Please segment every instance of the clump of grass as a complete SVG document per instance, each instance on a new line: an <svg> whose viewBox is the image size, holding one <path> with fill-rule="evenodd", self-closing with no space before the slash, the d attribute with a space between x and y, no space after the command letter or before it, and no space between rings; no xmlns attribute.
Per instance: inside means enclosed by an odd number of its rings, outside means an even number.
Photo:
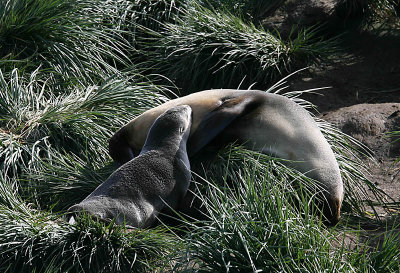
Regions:
<svg viewBox="0 0 400 273"><path fill-rule="evenodd" d="M350 268L342 260L342 255L340 251L335 252L329 241L335 234L323 228L318 214L318 210L313 204L313 196L308 189L310 185L302 184L308 180L304 177L287 175L295 172L274 160L264 155L256 155L249 151L245 154L242 149L225 150L225 166L213 168L207 175L208 180L201 181L205 186L203 190L196 192L202 203L208 217L208 221L191 224L193 229L185 239L189 245L187 251L175 268L176 272L195 268L195 272L259 272L263 271L296 272L314 272L316 268L323 268L331 272L339 272Z"/></svg>
<svg viewBox="0 0 400 273"><path fill-rule="evenodd" d="M110 24L110 18L117 15L110 12L115 9L109 8L113 5L109 1L89 0L16 0L14 1L1 1L0 6L0 62L3 72L10 72L15 66L32 72L39 65L57 76L59 85L61 80L67 82L73 81L88 82L92 83L106 78L111 74L119 73L118 67L125 67L129 65L127 54L131 49L129 44L120 31Z"/></svg>
<svg viewBox="0 0 400 273"><path fill-rule="evenodd" d="M400 246L399 227L398 223L395 222L391 224L386 223L385 231L375 231L373 237L368 234L369 238L363 242L363 240L357 239L354 249L347 254L347 259L358 272L396 272L400 265L400 256L398 250Z"/></svg>
<svg viewBox="0 0 400 273"><path fill-rule="evenodd" d="M114 131L133 117L165 101L164 89L153 84L134 72L129 77L120 72L130 65L128 57L137 40L137 27L153 30L156 38L149 47L148 58L154 58L153 69L171 78L189 91L215 87L247 87L256 82L263 85L298 66L323 58L332 48L332 41L319 38L318 29L299 29L287 40L251 24L280 1L237 1L237 6L228 6L220 1L210 1L216 9L202 7L193 1L186 6L186 1L17 0L0 2L0 168L0 272L148 272L162 269L163 257L178 257L175 269L205 272L266 270L287 272L302 271L394 271L399 265L398 249L399 241L395 232L389 234L380 248L356 249L351 257L344 248L335 248L330 243L337 233L322 226L319 209L314 204L314 193L320 190L305 176L285 166L281 160L240 148L229 147L220 153L216 162L204 173L194 167L204 178L199 180L206 185L195 192L204 205L208 221L185 223L189 230L182 241L163 228L130 231L120 226L100 224L89 217L81 218L76 225L69 225L57 213L80 201L108 176L115 167L108 162L107 141ZM336 153L345 182L346 192L345 206L348 215L362 215L366 208L363 204L367 190L375 191L378 202L383 194L362 174L357 142L322 122L321 129ZM288 95L306 107L311 107L293 93ZM268 91L273 92L283 89L279 84ZM182 255L183 241L187 241L187 251ZM362 183L368 189L357 192Z"/></svg>
<svg viewBox="0 0 400 273"><path fill-rule="evenodd" d="M377 272L394 272L400 268L400 255L399 251L400 243L399 224L390 227L388 226L386 231L383 235L383 240L379 243L377 245L375 249L368 254L367 260L376 271Z"/></svg>
<svg viewBox="0 0 400 273"><path fill-rule="evenodd" d="M361 18L363 23L370 27L377 23L385 25L399 26L400 22L399 17L399 6L398 1L392 0L340 0L337 5L337 10L338 8L340 14L342 14L347 17Z"/></svg>
<svg viewBox="0 0 400 273"><path fill-rule="evenodd" d="M23 185L23 196L28 200L35 203L39 207L43 209L50 209L54 211L65 211L71 206L80 202L92 192L98 186L108 178L117 167L117 164L109 164L109 162L100 156L93 158L80 158L74 154L70 155L58 152L55 152L53 159L40 160L40 168L28 171L21 177L20 184Z"/></svg>
<svg viewBox="0 0 400 273"><path fill-rule="evenodd" d="M158 1L148 0L135 1L127 0L122 0L120 1L108 1L107 10L112 10L111 15L107 17L107 21L117 30L122 33L122 35L133 47L138 48L137 40L148 38L148 36L145 30L159 31L161 24L168 22L173 22L176 16L178 16L180 12L180 8L185 5L186 0L162 0ZM131 53L136 55L134 51L129 53Z"/></svg>
<svg viewBox="0 0 400 273"><path fill-rule="evenodd" d="M293 70L298 65L316 61L324 56L333 49L334 40L324 40L317 35L318 30L313 28L298 30L296 36L291 37L288 41L282 40L278 35L267 31L250 23L246 23L238 17L226 12L208 9L194 4L187 9L181 17L176 19L174 24L166 24L164 29L160 32L149 46L155 49L147 51L149 60L154 60L158 62L149 64L158 72L170 78L187 93L212 88L246 88L257 82L261 86L265 86L278 76Z"/></svg>
<svg viewBox="0 0 400 273"><path fill-rule="evenodd" d="M186 223L192 228L185 239L188 243L188 247L178 259L174 272L255 272L268 271L291 272L319 272L323 271L336 272L393 272L399 263L398 251L399 241L398 231L388 232L383 241L377 245L375 237L366 242L360 238L355 239L356 248L347 246L341 233L361 233L370 235L364 229L354 230L348 222L351 218L344 217L337 227L327 229L321 222L321 213L316 204L316 194L319 190L314 181L284 164L282 160L235 146L230 146L221 151L215 161L204 168L196 165L192 167L201 175L196 179L199 186L194 191L202 206L201 210L207 220ZM346 213L352 215L357 215L370 223L371 219L363 218L362 201L352 192L358 190L359 185L350 180L348 176L344 176L346 191L346 195L353 194L355 198L346 197L346 202L352 206L352 210ZM346 172L343 165L341 165L342 172ZM375 221L377 225L382 225L380 221Z"/></svg>
<svg viewBox="0 0 400 273"><path fill-rule="evenodd" d="M108 225L96 221L87 216L79 219L77 224L71 225L61 220L59 215L33 209L34 205L26 203L18 196L17 181L0 175L0 271L5 272L44 272L50 268L56 268L58 272L142 272L151 270L160 265L161 257L167 255L179 242L161 228L150 230L128 230L123 226L117 226L112 223Z"/></svg>
<svg viewBox="0 0 400 273"><path fill-rule="evenodd" d="M87 156L91 158L108 158L107 142L115 130L128 121L132 117L157 104L164 100L162 93L164 90L148 82L135 82L135 78L117 79L119 78L110 79L100 86L94 86L69 90L62 95L55 96L51 86L37 79L38 70L31 74L29 81L19 76L18 70L14 70L8 81L0 71L0 124L2 128L0 134L1 143L0 150L1 166L4 171L18 172L23 168L35 168L34 164L41 158L53 158L53 150L73 153L79 156Z"/></svg>
<svg viewBox="0 0 400 273"><path fill-rule="evenodd" d="M215 9L228 11L233 14L240 17L245 20L250 21L256 24L261 20L274 12L284 1L280 0L252 0L248 1L244 0L231 0L227 1L215 0L209 1L200 1L201 5L207 7L211 7Z"/></svg>
<svg viewBox="0 0 400 273"><path fill-rule="evenodd" d="M179 14L180 9L186 2L181 0L176 1L172 0L164 0L158 1L146 0L144 1L128 1L129 7L123 10L126 12L125 16L121 17L121 21L126 20L132 24L131 26L139 25L146 28L153 30L158 31L162 23L170 22L174 21L175 16Z"/></svg>

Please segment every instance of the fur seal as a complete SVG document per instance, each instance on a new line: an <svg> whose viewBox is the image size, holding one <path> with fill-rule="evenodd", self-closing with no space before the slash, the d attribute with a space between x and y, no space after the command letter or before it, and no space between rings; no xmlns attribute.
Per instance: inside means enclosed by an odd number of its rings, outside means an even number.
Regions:
<svg viewBox="0 0 400 273"><path fill-rule="evenodd" d="M107 222L114 220L116 224L125 224L132 227L143 228L149 227L154 223L159 212L166 206L176 208L188 189L190 181L190 165L186 149L186 143L190 133L192 109L186 105L179 105L167 110L152 123L142 150L138 156L119 167L110 177L81 202L69 208L69 212L75 214L82 211Z"/></svg>
<svg viewBox="0 0 400 273"><path fill-rule="evenodd" d="M123 163L137 155L143 145L147 133L154 120L167 109L182 104L190 105L193 111L193 117L188 145L189 156L194 155L210 142L220 147L230 142L235 141L244 144L247 148L292 161L290 165L319 182L324 190L323 196L326 200L324 208L324 215L331 224L338 223L344 191L339 167L333 152L311 115L299 105L284 96L255 90L250 91L246 90L217 89L203 91L172 100L145 112L131 121L116 132L109 142L109 153L116 162Z"/></svg>

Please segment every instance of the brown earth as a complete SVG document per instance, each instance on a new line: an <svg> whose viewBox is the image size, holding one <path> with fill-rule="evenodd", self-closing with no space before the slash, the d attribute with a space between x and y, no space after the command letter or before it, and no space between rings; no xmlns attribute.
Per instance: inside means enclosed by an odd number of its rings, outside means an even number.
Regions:
<svg viewBox="0 0 400 273"><path fill-rule="evenodd" d="M397 142L392 138L387 133L400 129L400 103L383 103L369 104L363 103L337 109L333 110L321 115L322 118L335 125L345 133L351 135L365 145L374 152L374 156L377 161L375 162L366 158L364 162L370 173L368 176L378 187L382 189L395 200L399 200L400 182L400 164L395 163L396 159L400 156L400 141Z"/></svg>
<svg viewBox="0 0 400 273"><path fill-rule="evenodd" d="M361 141L374 152L377 163L366 159L364 163L369 171L371 180L398 202L400 195L400 163L395 164L396 159L400 157L400 142L392 144L392 139L387 137L387 133L394 130L400 130L400 31L389 27L366 31L361 31L356 28L348 28L348 23L343 17L343 12L336 8L340 2L339 0L301 0L297 1L288 1L269 18L264 21L263 25L268 28L273 27L279 30L282 34L289 32L293 25L300 23L304 25L313 25L319 22L326 22L330 31L338 34L345 29L349 31L341 39L341 49L329 64L316 65L291 77L288 81L291 90L306 90L321 87L330 87L320 91L316 94L307 94L302 97L318 106L316 115L334 124L348 134Z"/></svg>
<svg viewBox="0 0 400 273"><path fill-rule="evenodd" d="M292 77L289 81L291 90L305 90L320 87L331 87L327 89L319 90L317 94L307 94L303 97L317 106L316 116L332 123L344 132L352 136L367 146L374 154L375 161L364 157L363 162L368 172L367 177L379 188L389 195L395 202L400 202L400 162L395 161L400 158L400 140L393 143L394 139L389 138L387 133L395 130L400 131L400 35L387 34L381 35L370 32L352 33L352 37L346 41L346 46L332 64L315 66ZM366 242L372 246L381 245L386 230L395 224L400 222L398 206L388 209L378 208L379 214L383 217L381 222L360 223L360 227L364 229L362 233L345 231L335 244L339 245L343 243L351 249L359 246L360 242Z"/></svg>
<svg viewBox="0 0 400 273"><path fill-rule="evenodd" d="M350 15L342 0L287 0L272 16L265 19L262 23L266 29L277 29L283 38L288 38L294 25L313 26L325 21L327 31L331 37L341 33L345 33L341 38L340 49L331 63L312 66L308 69L294 75L287 81L291 91L297 90L301 91L323 87L330 87L314 93L307 93L302 97L317 106L315 114L319 117L332 123L367 146L374 154L375 160L365 157L362 162L367 172L367 177L380 189L386 193L395 201L400 202L400 162L395 162L400 156L400 141L394 143L387 133L395 130L400 131L400 29L386 26L362 31L357 26L358 14ZM389 209L377 208L382 221L363 221L355 223L355 230L358 225L365 231L352 233L345 230L334 245L341 245L343 241L349 248L359 247L359 243L375 238L367 244L377 245L382 239L385 230L395 223L400 223L398 205ZM370 200L375 199L370 193Z"/></svg>
<svg viewBox="0 0 400 273"><path fill-rule="evenodd" d="M398 202L400 195L400 177L399 173L400 163L394 164L395 160L400 156L400 147L399 143L390 144L394 140L387 137L388 132L400 129L400 38L393 36L381 36L370 33L355 34L352 40L348 41L348 50L338 57L336 62L325 67L321 66L312 68L306 72L298 75L291 80L291 89L302 90L326 86L331 88L318 91L319 94L307 94L305 98L316 105L318 110L318 116L334 124L343 131L359 140L373 151L378 164L366 159L365 163L370 171L370 178Z"/></svg>
<svg viewBox="0 0 400 273"><path fill-rule="evenodd" d="M367 176L375 185L386 193L395 201L400 202L400 162L395 162L400 156L400 141L394 142L386 133L396 130L400 132L400 35L388 34L384 35L371 32L353 32L347 36L345 49L336 56L335 61L327 65L318 65L301 72L289 79L290 90L305 90L320 87L331 87L327 89L319 90L317 94L307 94L302 97L317 106L317 116L334 124L344 132L352 136L367 146L374 154L374 161L366 157L363 162L368 172ZM375 245L383 238L384 231L394 223L399 223L399 214L398 207L387 210L380 209L379 213L384 221L380 224L376 222L364 225L365 232L361 234L351 233L344 233L344 241L351 249L360 242L379 234L379 238L368 243Z"/></svg>

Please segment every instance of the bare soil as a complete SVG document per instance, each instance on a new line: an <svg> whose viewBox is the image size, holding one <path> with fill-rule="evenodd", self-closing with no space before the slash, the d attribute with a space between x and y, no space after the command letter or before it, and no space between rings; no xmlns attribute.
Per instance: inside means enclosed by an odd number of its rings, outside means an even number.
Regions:
<svg viewBox="0 0 400 273"><path fill-rule="evenodd" d="M364 162L369 172L369 177L377 186L388 194L396 201L400 201L400 163L395 162L400 156L400 141L393 143L394 139L389 138L387 133L396 130L400 131L400 37L392 34L380 35L371 32L353 33L346 36L346 46L331 64L312 67L308 71L300 73L290 80L291 90L304 90L319 87L331 87L317 92L320 94L307 94L303 97L319 107L316 115L334 124L343 131L359 140L373 151L376 161L365 158Z"/></svg>

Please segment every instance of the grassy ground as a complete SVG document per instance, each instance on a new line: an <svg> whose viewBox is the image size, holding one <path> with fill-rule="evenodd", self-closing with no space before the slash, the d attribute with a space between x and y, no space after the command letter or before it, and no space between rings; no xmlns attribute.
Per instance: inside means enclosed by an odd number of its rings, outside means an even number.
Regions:
<svg viewBox="0 0 400 273"><path fill-rule="evenodd" d="M83 199L116 168L107 153L107 141L118 128L135 116L174 97L174 93L184 94L212 87L257 87L284 94L305 107L313 107L300 98L301 92L285 94L285 79L277 81L301 67L328 61L340 42L339 38L325 35L323 26L296 26L289 37L283 38L277 32L260 27L260 22L285 1L228 1L180 1L36 0L16 0L0 2L0 272L314 272L397 272L400 263L398 225L394 218L380 218L374 209L382 206L386 197L364 175L360 157L366 153L361 144L322 121L317 121L336 154L346 186L343 219L336 227L328 228L323 225L314 201L315 183L305 176L283 165L281 160L233 146L222 150L211 165L193 164L193 193L202 204L203 217L201 221L177 214L181 224L146 230L131 230L112 224L106 225L85 217L72 226L65 221L63 214L69 206ZM349 16L360 11L363 28L389 17L396 24L398 3L380 0L381 9L372 1L348 1L342 5L351 5ZM376 229L375 237L366 237L366 227ZM349 235L356 240L351 246L346 239ZM374 200L368 200L368 192L374 192Z"/></svg>

